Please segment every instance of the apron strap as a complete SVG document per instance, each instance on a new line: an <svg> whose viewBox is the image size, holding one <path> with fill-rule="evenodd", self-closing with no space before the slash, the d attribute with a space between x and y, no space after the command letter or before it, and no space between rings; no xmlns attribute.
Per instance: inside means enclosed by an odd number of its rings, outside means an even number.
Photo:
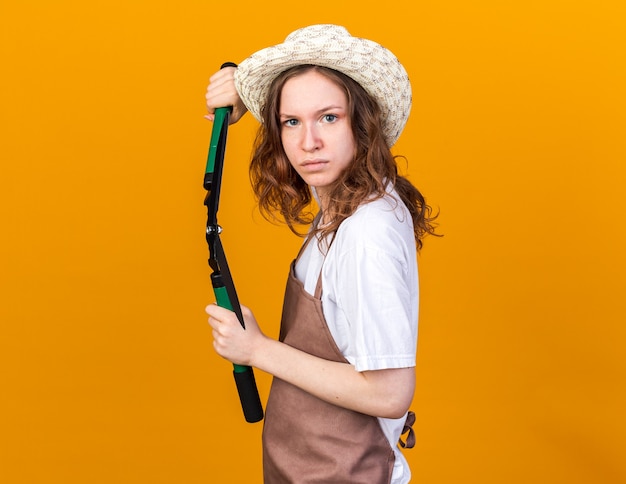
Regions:
<svg viewBox="0 0 626 484"><path fill-rule="evenodd" d="M305 240L301 246L295 260L297 262L304 250L308 245L310 241L314 238L313 236L315 228L316 228L320 218L321 218L321 212L318 212L314 219L310 230L309 231Z"/></svg>
<svg viewBox="0 0 626 484"><path fill-rule="evenodd" d="M315 217L310 230L305 240L301 246L297 255L293 263L295 269L295 265L304 251L307 246L314 239L318 240L314 236L315 230L321 218L321 210ZM322 291L322 270L321 270L317 281L315 290L313 296L320 300Z"/></svg>
<svg viewBox="0 0 626 484"><path fill-rule="evenodd" d="M320 271L316 285L314 296L317 299L321 299L322 291L322 268Z"/></svg>

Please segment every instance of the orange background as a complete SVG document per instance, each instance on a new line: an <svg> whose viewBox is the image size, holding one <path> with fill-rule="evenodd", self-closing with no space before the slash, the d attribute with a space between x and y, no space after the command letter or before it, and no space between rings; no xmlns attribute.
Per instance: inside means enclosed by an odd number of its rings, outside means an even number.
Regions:
<svg viewBox="0 0 626 484"><path fill-rule="evenodd" d="M292 29L320 21L343 24L355 35L373 38L394 51L406 66L414 86L414 112L395 152L408 156L408 174L440 211L441 239L429 238L420 257L422 296L415 409L418 444L407 455L418 483L626 483L625 235L626 127L625 4L621 1L452 1L358 2L321 0L312 4L288 2L122 1L4 1L0 5L0 140L1 293L0 316L0 481L8 483L152 483L261 482L260 425L243 422L228 363L214 355L203 306L213 300L206 258L203 174L211 124L204 120L204 93L209 76L226 60L240 61L256 49L281 41ZM276 335L286 268L300 242L284 227L269 225L255 212L246 172L255 121L249 116L231 129L220 216L224 242L241 300L252 307L267 333ZM262 399L267 398L270 377L256 371Z"/></svg>

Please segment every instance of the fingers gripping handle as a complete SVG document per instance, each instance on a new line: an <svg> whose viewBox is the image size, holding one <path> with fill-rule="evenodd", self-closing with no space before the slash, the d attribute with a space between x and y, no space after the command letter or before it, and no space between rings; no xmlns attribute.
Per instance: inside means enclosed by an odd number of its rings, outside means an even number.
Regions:
<svg viewBox="0 0 626 484"><path fill-rule="evenodd" d="M233 373L239 396L240 401L244 415L246 421L250 423L261 421L264 413L258 392L254 375L253 369L248 366L238 365L234 364L234 369ZM233 309L220 274L213 274L211 277L214 291L218 305L232 311Z"/></svg>

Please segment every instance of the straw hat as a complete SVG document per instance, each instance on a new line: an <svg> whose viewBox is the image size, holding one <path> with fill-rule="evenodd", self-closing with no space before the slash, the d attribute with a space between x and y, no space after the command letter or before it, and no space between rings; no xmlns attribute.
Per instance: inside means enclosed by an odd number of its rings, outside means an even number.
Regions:
<svg viewBox="0 0 626 484"><path fill-rule="evenodd" d="M358 82L378 103L382 111L383 129L388 145L392 146L398 139L407 121L411 106L411 86L405 70L393 53L373 41L351 36L344 27L333 25L313 25L295 31L288 36L283 43L260 50L241 62L235 74L235 85L243 102L257 120L262 121L261 113L272 81L282 72L297 65L308 64L323 66L342 72Z"/></svg>

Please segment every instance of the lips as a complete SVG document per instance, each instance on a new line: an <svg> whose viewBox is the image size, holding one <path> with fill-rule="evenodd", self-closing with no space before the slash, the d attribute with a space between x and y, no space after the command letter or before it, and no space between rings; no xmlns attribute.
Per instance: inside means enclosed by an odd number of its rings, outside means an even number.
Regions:
<svg viewBox="0 0 626 484"><path fill-rule="evenodd" d="M305 160L301 165L302 168L310 169L314 169L319 168L323 166L329 162L327 160L319 159L314 159L312 160Z"/></svg>

